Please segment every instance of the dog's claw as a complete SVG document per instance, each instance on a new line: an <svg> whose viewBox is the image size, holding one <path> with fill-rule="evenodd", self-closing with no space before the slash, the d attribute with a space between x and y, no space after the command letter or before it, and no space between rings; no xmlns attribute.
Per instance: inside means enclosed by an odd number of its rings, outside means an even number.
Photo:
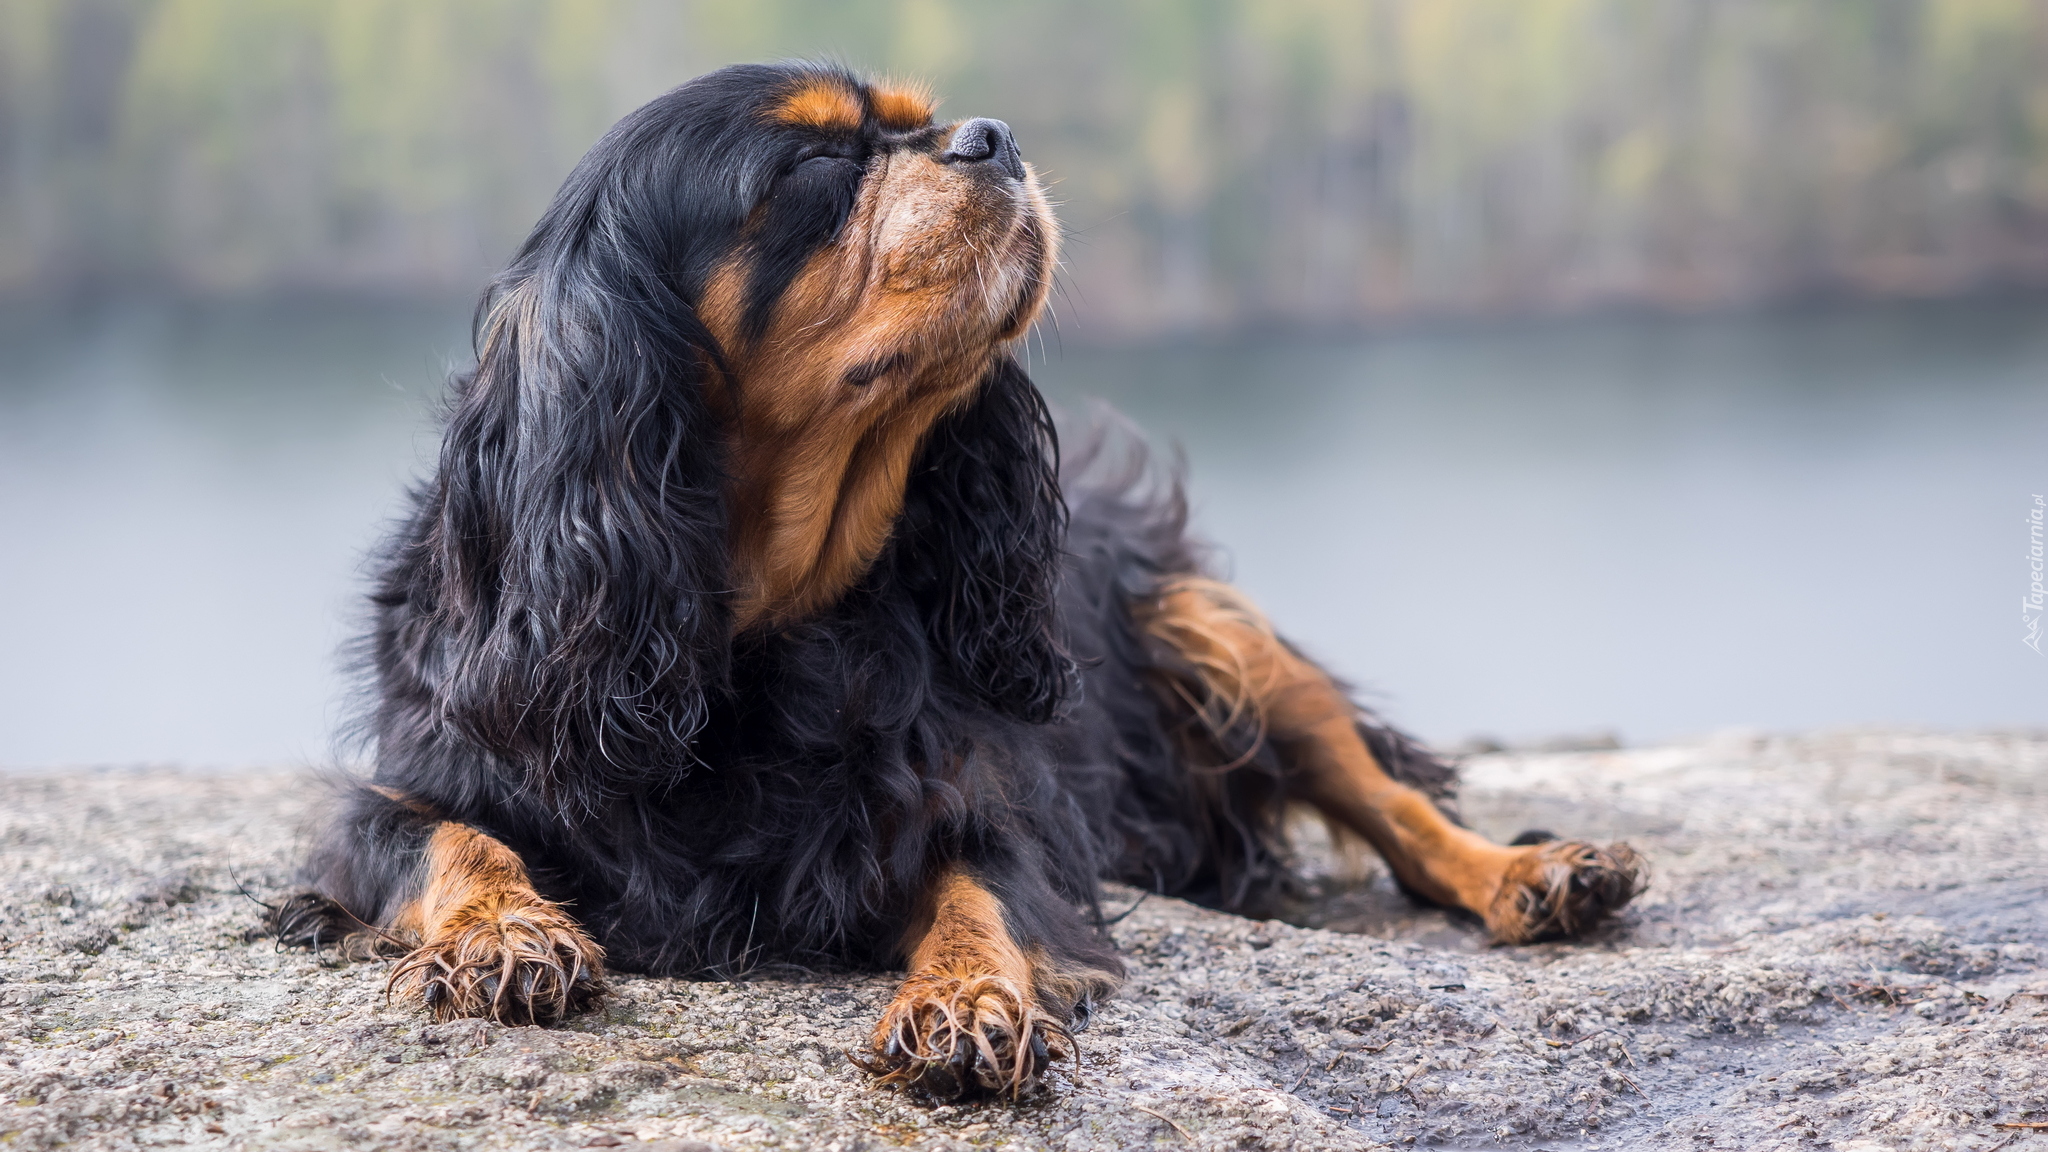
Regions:
<svg viewBox="0 0 2048 1152"><path fill-rule="evenodd" d="M920 976L908 980L875 1029L868 1056L856 1061L883 1080L941 1100L985 1094L1020 1098L1037 1090L1042 1073L1054 1059L1063 1058L1072 1050L1067 1029L1037 1007L1034 997L1000 976L978 976L963 978Z"/></svg>
<svg viewBox="0 0 2048 1152"><path fill-rule="evenodd" d="M553 904L521 908L517 914L483 918L443 933L406 956L393 969L387 986L416 995L438 1021L469 1017L490 1018L509 1025L547 1024L592 1007L605 991L602 976L602 950Z"/></svg>
<svg viewBox="0 0 2048 1152"><path fill-rule="evenodd" d="M326 944L338 944L343 959L365 959L390 952L388 938L361 922L338 903L315 892L299 892L283 900L266 914L267 926L276 938L280 947L306 947L318 954Z"/></svg>
<svg viewBox="0 0 2048 1152"><path fill-rule="evenodd" d="M1510 868L1485 918L1496 939L1503 943L1528 943L1580 934L1628 903L1647 883L1647 863L1628 845L1620 842L1603 848L1583 842L1551 839L1528 845Z"/></svg>

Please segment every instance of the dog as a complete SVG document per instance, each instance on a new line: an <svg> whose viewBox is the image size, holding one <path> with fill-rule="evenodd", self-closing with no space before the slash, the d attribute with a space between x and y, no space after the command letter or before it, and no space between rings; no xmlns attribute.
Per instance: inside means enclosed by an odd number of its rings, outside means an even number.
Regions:
<svg viewBox="0 0 2048 1152"><path fill-rule="evenodd" d="M545 1025L596 1005L609 969L671 975L743 973L767 962L907 971L857 1059L879 1079L939 1098L1029 1094L1124 975L1097 903L1104 878L1243 911L1289 890L1288 811L1306 806L1369 843L1415 897L1475 913L1502 943L1572 935L1625 905L1641 885L1641 862L1629 848L1560 840L1497 846L1452 818L1448 765L1353 702L1344 686L1287 642L1243 595L1206 573L1175 483L1148 482L1143 464L1061 470L1054 422L1015 354L1053 282L1059 234L1038 179L1000 120L937 121L923 91L801 62L731 67L693 80L626 116L584 156L476 311L476 366L453 377L439 462L380 558L364 662L371 776L343 790L273 926L283 943L399 955L388 985L435 1016Z"/></svg>

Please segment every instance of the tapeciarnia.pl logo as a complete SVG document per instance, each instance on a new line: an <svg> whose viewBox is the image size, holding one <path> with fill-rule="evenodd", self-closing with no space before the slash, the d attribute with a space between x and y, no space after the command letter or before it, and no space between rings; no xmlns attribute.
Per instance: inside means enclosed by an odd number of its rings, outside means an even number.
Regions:
<svg viewBox="0 0 2048 1152"><path fill-rule="evenodd" d="M2030 590L2023 600L2023 643L2038 654L2043 652L2041 645L2044 600L2048 600L2048 590L2044 590L2044 511L2048 511L2048 503L2041 494L2035 494L2029 514L2030 540L2029 560L2031 572Z"/></svg>

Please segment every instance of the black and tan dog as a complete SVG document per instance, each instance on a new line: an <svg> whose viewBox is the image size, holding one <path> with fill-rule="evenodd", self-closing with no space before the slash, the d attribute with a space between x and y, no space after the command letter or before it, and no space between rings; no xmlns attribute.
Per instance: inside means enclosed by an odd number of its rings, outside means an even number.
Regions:
<svg viewBox="0 0 2048 1152"><path fill-rule="evenodd" d="M1012 350L1039 312L1055 265L1056 224L1006 125L986 118L938 125L924 96L813 65L731 67L678 88L623 119L579 164L478 312L476 368L455 378L439 465L383 559L370 646L372 778L346 795L276 926L286 942L404 949L391 982L437 1016L548 1023L602 995L604 968L671 974L744 970L764 961L909 968L864 1060L886 1079L940 1094L1026 1091L1123 973L1095 909L1104 877L1237 909L1256 906L1290 882L1283 816L1303 804L1370 842L1414 895L1474 912L1506 943L1574 933L1632 898L1639 864L1625 845L1495 845L1443 815L1450 770L1361 709L1234 590L1202 574L1178 500L1126 474L1062 487L1053 425Z"/></svg>

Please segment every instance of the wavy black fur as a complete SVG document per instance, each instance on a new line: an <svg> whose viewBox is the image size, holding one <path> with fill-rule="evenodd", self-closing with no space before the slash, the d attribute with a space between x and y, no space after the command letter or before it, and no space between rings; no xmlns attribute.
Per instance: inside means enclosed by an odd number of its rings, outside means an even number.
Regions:
<svg viewBox="0 0 2048 1152"><path fill-rule="evenodd" d="M305 872L309 887L332 902L299 907L297 937L386 922L416 890L421 846L434 819L465 821L516 849L546 895L569 903L618 968L665 973L738 972L764 962L891 964L914 903L936 867L962 862L1002 897L1017 939L1073 966L1120 969L1090 915L1104 876L1247 907L1286 883L1283 768L1265 751L1231 772L1189 772L1177 720L1154 686L1166 660L1134 627L1129 605L1198 564L1177 485L1147 485L1141 460L1062 492L1056 435L1038 392L1014 360L999 358L970 403L940 421L923 445L892 540L863 580L825 613L779 630L731 636L723 439L700 388L721 353L693 311L713 264L746 243L759 259L750 292L772 301L799 253L830 239L845 197L780 186L817 141L747 114L801 68L732 68L684 86L626 118L581 162L478 312L478 365L455 378L439 464L383 558L367 659L374 702L365 722L378 787L351 790ZM1367 726L1387 766L1441 793L1449 775L1399 734Z"/></svg>

